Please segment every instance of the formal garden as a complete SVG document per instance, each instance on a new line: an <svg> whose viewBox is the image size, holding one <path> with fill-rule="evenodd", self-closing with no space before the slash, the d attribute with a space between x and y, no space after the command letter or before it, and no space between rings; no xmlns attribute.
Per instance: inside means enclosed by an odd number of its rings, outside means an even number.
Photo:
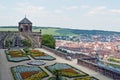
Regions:
<svg viewBox="0 0 120 80"><path fill-rule="evenodd" d="M25 61L26 60L30 60L30 59L26 54L21 51L13 50L9 51L5 51L7 59L9 60L7 61L16 62Z"/></svg>
<svg viewBox="0 0 120 80"><path fill-rule="evenodd" d="M55 58L45 53L38 50L29 50L29 52L28 52L31 56L33 58L36 60L55 60Z"/></svg>
<svg viewBox="0 0 120 80"><path fill-rule="evenodd" d="M40 80L46 77L48 77L48 74L39 67L35 66L31 66L17 65L19 66L12 67L11 70L15 80Z"/></svg>
<svg viewBox="0 0 120 80"><path fill-rule="evenodd" d="M15 80L45 80L43 79L48 80L70 80L68 79L73 80L98 80L97 78L93 77L90 76L82 71L75 68L67 64L63 63L55 63L55 64L43 67L46 69L50 72L51 72L52 76L49 76L41 67L37 66L30 66L20 65L12 67L11 66L11 71L13 75Z"/></svg>
<svg viewBox="0 0 120 80"><path fill-rule="evenodd" d="M33 59L38 60L47 60L51 61L57 59L45 53L38 50L28 50L28 52L24 51L24 49L22 50L7 50L5 51L7 59L9 60L7 61L15 62L19 62L27 60L29 60L31 59L27 56L30 55Z"/></svg>
<svg viewBox="0 0 120 80"><path fill-rule="evenodd" d="M97 80L99 79L90 76L84 72L73 67L67 64L63 63L55 63L55 64L47 66L46 65L46 69L52 73L52 74L56 76L54 77L49 78L49 80L67 80L71 79L76 80Z"/></svg>
<svg viewBox="0 0 120 80"><path fill-rule="evenodd" d="M15 80L45 80L43 79L50 80L70 80L68 79L73 80L99 80L94 77L90 76L86 73L68 64L64 63L54 63L50 65L46 64L47 63L43 61L47 61L49 62L56 59L56 58L53 57L41 51L37 50L31 50L25 51L24 49L22 50L7 50L5 51L7 59L9 60L7 61L14 62L19 62L27 60L30 60L29 62L26 62L26 65L17 65L13 67L11 67L11 71L13 75L14 79ZM31 61L29 56L30 56L35 60L32 60ZM47 72L43 70L45 70L46 68ZM45 64L41 64L41 62L43 63ZM47 73L50 72L50 74ZM52 76L49 75L52 74ZM33 65L28 65L31 64ZM37 66L36 64L37 62Z"/></svg>

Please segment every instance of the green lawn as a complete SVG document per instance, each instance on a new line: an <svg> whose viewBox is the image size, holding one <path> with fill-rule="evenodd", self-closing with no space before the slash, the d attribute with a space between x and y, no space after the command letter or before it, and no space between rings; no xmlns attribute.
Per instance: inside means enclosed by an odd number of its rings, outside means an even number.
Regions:
<svg viewBox="0 0 120 80"><path fill-rule="evenodd" d="M18 29L16 28L0 28L0 31L18 31Z"/></svg>
<svg viewBox="0 0 120 80"><path fill-rule="evenodd" d="M48 34L55 35L59 35L61 34L55 31L59 30L60 29L52 28L42 28L41 31L42 29L42 34ZM36 29L33 29L33 32L39 32L40 30L40 28Z"/></svg>
<svg viewBox="0 0 120 80"><path fill-rule="evenodd" d="M114 62L120 63L120 59L111 57L107 60Z"/></svg>

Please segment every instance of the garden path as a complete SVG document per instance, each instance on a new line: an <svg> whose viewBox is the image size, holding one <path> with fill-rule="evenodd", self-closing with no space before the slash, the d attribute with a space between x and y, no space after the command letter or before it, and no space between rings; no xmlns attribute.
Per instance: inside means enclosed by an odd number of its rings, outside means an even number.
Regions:
<svg viewBox="0 0 120 80"><path fill-rule="evenodd" d="M11 73L10 68L11 65L12 67L12 64L9 64L9 63L6 58L6 54L5 56L4 51L2 48L0 51L0 80L14 80Z"/></svg>

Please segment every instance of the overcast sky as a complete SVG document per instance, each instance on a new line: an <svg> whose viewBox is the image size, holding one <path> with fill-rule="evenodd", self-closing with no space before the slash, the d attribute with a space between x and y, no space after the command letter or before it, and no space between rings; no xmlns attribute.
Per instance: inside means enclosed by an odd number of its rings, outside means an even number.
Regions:
<svg viewBox="0 0 120 80"><path fill-rule="evenodd" d="M19 21L25 17L25 15L26 15L28 19L32 22L34 26L46 26L55 27L72 28L79 29L100 30L119 31L120 31L120 0L1 0L0 3L0 26L8 26L12 25L13 26L17 26Z"/></svg>

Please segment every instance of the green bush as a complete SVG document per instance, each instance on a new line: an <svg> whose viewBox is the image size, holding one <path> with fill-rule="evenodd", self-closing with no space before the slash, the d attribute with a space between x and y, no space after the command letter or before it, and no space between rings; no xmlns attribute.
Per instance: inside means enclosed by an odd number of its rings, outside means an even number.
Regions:
<svg viewBox="0 0 120 80"><path fill-rule="evenodd" d="M31 44L29 40L24 39L23 41L22 39L22 42L23 46L27 47L31 47Z"/></svg>
<svg viewBox="0 0 120 80"><path fill-rule="evenodd" d="M43 35L42 38L42 45L46 46L50 48L53 48L54 50L55 46L55 40L53 36L51 35Z"/></svg>

